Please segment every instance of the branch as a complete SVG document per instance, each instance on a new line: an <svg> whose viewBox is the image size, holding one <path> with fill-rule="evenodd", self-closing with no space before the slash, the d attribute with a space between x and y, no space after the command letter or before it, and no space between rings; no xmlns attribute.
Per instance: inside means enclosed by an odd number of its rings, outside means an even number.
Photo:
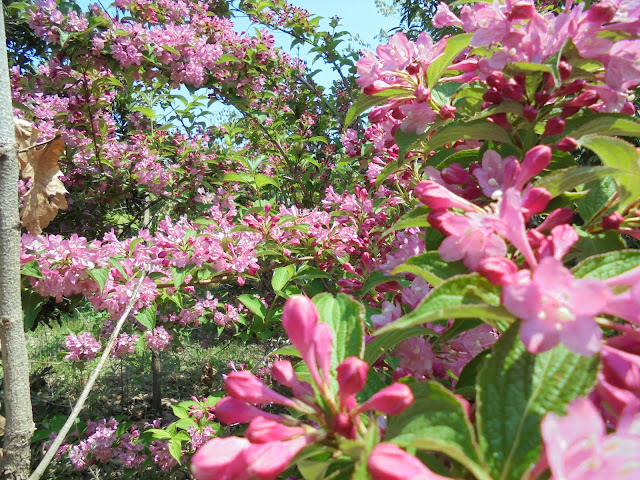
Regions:
<svg viewBox="0 0 640 480"><path fill-rule="evenodd" d="M48 144L60 137L60 135L59 134L46 141L41 142L33 144L29 146L18 150L18 153L23 153L28 151Z"/></svg>
<svg viewBox="0 0 640 480"><path fill-rule="evenodd" d="M102 355L76 403L70 415L43 459L31 475L28 480L39 480L46 470L65 438L83 408L89 394L108 358L118 335L124 323L131 311L136 300L138 291L140 287L147 275L147 271L145 269L134 289L132 295L124 312L118 321L105 347Z"/></svg>

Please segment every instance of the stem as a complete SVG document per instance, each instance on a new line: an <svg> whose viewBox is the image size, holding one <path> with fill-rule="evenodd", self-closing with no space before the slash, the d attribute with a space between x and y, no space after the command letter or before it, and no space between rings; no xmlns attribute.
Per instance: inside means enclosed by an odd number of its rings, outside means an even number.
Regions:
<svg viewBox="0 0 640 480"><path fill-rule="evenodd" d="M46 470L59 448L62 444L75 421L83 408L89 394L108 358L115 343L117 336L133 308L139 289L147 275L146 268L142 273L140 278L134 289L131 297L124 312L118 321L105 347L98 363L95 367L91 375L75 405L70 415L43 459L31 475L28 480L39 480Z"/></svg>
<svg viewBox="0 0 640 480"><path fill-rule="evenodd" d="M634 328L626 325L622 325L608 319L600 317L596 317L596 322L599 326L610 329L622 332L627 334L633 337L638 340L640 340L640 330Z"/></svg>
<svg viewBox="0 0 640 480"><path fill-rule="evenodd" d="M151 407L153 411L160 414L161 404L161 375L161 365L159 352L153 351L152 349L151 356L152 386L152 400Z"/></svg>

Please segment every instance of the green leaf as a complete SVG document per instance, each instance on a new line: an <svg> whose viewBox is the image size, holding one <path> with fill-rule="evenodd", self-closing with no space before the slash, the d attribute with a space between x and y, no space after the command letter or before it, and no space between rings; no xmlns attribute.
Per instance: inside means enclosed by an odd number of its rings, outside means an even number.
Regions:
<svg viewBox="0 0 640 480"><path fill-rule="evenodd" d="M243 294L238 297L239 301L258 317L264 320L267 314L267 310L263 303L259 299L252 295L248 294Z"/></svg>
<svg viewBox="0 0 640 480"><path fill-rule="evenodd" d="M614 174L620 173L619 169L606 166L600 166L582 167L577 166L559 170L551 174L545 176L535 183L535 187L542 187L549 191L553 198L563 193L568 192L581 185L593 182Z"/></svg>
<svg viewBox="0 0 640 480"><path fill-rule="evenodd" d="M157 117L156 113L152 108L139 106L134 106L131 110L135 112L139 112L150 119L153 120Z"/></svg>
<svg viewBox="0 0 640 480"><path fill-rule="evenodd" d="M223 177L223 181L233 181L252 184L255 183L254 177L250 174L246 173L228 172Z"/></svg>
<svg viewBox="0 0 640 480"><path fill-rule="evenodd" d="M345 359L352 356L362 358L364 351L364 326L365 310L363 305L347 295L341 293L334 297L330 294L324 293L312 298L318 310L320 321L328 324L331 328L333 335L332 368L334 368Z"/></svg>
<svg viewBox="0 0 640 480"><path fill-rule="evenodd" d="M467 274L453 277L434 288L426 298L415 310L374 332L374 336L419 325L424 323L451 318L479 318L495 326L502 328L512 322L513 318L510 313L500 306L500 289L478 274Z"/></svg>
<svg viewBox="0 0 640 480"><path fill-rule="evenodd" d="M185 267L171 267L172 277L173 283L175 288L178 289L184 282L190 271L192 267L187 266Z"/></svg>
<svg viewBox="0 0 640 480"><path fill-rule="evenodd" d="M362 288L358 292L359 296L365 295L373 288L379 285L396 280L402 279L405 277L391 276L386 275L378 270L373 270L364 282Z"/></svg>
<svg viewBox="0 0 640 480"><path fill-rule="evenodd" d="M145 309L138 312L135 316L139 323L151 330L155 329L156 322L157 306L154 304L149 307Z"/></svg>
<svg viewBox="0 0 640 480"><path fill-rule="evenodd" d="M37 260L32 260L22 265L21 270L21 275L37 278L44 278L43 274L40 272L39 265Z"/></svg>
<svg viewBox="0 0 640 480"><path fill-rule="evenodd" d="M351 124L353 120L366 111L375 106L386 103L391 97L407 97L411 95L411 93L404 89L396 88L390 88L373 95L362 94L356 99L348 111L344 122L345 128Z"/></svg>
<svg viewBox="0 0 640 480"><path fill-rule="evenodd" d="M163 49L180 57L180 55L179 51L172 47L167 45L161 45L161 46Z"/></svg>
<svg viewBox="0 0 640 480"><path fill-rule="evenodd" d="M272 185L277 187L280 185L279 184L275 178L273 178L261 173L257 173L255 177L255 181L258 188L262 188L266 186L267 185Z"/></svg>
<svg viewBox="0 0 640 480"><path fill-rule="evenodd" d="M633 117L621 114L605 114L599 113L587 115L583 118L578 119L580 124L576 128L572 128L572 124L568 124L569 130L563 133L568 134L572 137L578 139L584 136L592 134L614 136L626 136L635 137L640 136L640 122Z"/></svg>
<svg viewBox="0 0 640 480"><path fill-rule="evenodd" d="M411 273L419 276L435 287L439 285L445 280L453 276L469 272L462 262L447 262L442 260L437 251L432 251L410 258L403 264L398 266L391 272L392 274L405 273Z"/></svg>
<svg viewBox="0 0 640 480"><path fill-rule="evenodd" d="M389 228L382 234L383 238L394 231L401 230L413 227L426 227L430 225L427 220L427 216L430 210L426 205L421 205L408 212L403 215Z"/></svg>
<svg viewBox="0 0 640 480"><path fill-rule="evenodd" d="M174 415L179 418L181 419L190 418L189 415L188 410L184 407L177 405L172 405L171 407Z"/></svg>
<svg viewBox="0 0 640 480"><path fill-rule="evenodd" d="M30 288L23 288L21 291L22 307L24 330L28 331L33 327L36 318L46 301L46 299Z"/></svg>
<svg viewBox="0 0 640 480"><path fill-rule="evenodd" d="M278 292L282 291L284 287L288 284L294 273L294 268L291 264L287 266L279 267L274 271L271 283L272 287L274 291Z"/></svg>
<svg viewBox="0 0 640 480"><path fill-rule="evenodd" d="M151 433L153 439L162 440L170 439L171 437L170 433L165 430L159 429L149 429L144 431L144 433Z"/></svg>
<svg viewBox="0 0 640 480"><path fill-rule="evenodd" d="M432 62L427 69L427 80L429 88L434 88L446 70L463 50L468 47L472 34L468 33L453 36L447 39L446 47L442 55Z"/></svg>
<svg viewBox="0 0 640 480"><path fill-rule="evenodd" d="M579 261L591 256L607 252L624 249L626 245L624 241L617 232L611 230L596 234L587 233L577 226L575 228L580 237L578 241L574 246L566 260L577 260Z"/></svg>
<svg viewBox="0 0 640 480"><path fill-rule="evenodd" d="M404 160L405 156L419 141L423 136L414 132L405 132L399 127L394 135L396 143L398 147L398 161L401 162Z"/></svg>
<svg viewBox="0 0 640 480"><path fill-rule="evenodd" d="M427 150L436 150L446 144L462 140L489 140L502 143L510 143L511 139L508 133L501 127L493 123L486 120L478 120L466 123L458 122L449 124L437 130L427 143Z"/></svg>
<svg viewBox="0 0 640 480"><path fill-rule="evenodd" d="M587 195L576 202L578 208L578 212L584 221L584 224L587 225L597 218L596 216L605 212L605 207L611 203L617 191L614 180L610 177L606 177L596 182L592 182L584 187L589 190Z"/></svg>
<svg viewBox="0 0 640 480"><path fill-rule="evenodd" d="M618 209L621 210L631 202L636 201L640 196L640 173L639 156L638 152L633 145L619 138L595 135L588 135L583 137L579 140L579 144L583 147L587 148L594 152L606 166L617 168L623 171L624 173L616 175L615 179L618 189L619 202Z"/></svg>
<svg viewBox="0 0 640 480"><path fill-rule="evenodd" d="M595 382L599 363L599 356L584 357L571 353L562 345L542 354L534 355L528 352L519 337L519 323L515 323L494 346L477 378L477 424L480 446L493 478L497 480L519 479L537 462L541 449L540 422L547 412L562 413L574 398L588 393Z"/></svg>
<svg viewBox="0 0 640 480"><path fill-rule="evenodd" d="M640 250L619 250L616 251L590 257L584 260L571 269L573 274L576 278L593 278L603 280L622 274L640 265Z"/></svg>
<svg viewBox="0 0 640 480"><path fill-rule="evenodd" d="M102 293L104 292L104 288L110 272L110 267L104 267L102 268L95 268L87 271L88 275L95 281L97 282L100 287L100 292Z"/></svg>
<svg viewBox="0 0 640 480"><path fill-rule="evenodd" d="M394 347L401 342L410 338L425 335L438 335L435 331L421 326L416 326L404 329L392 331L375 337L365 347L364 359L370 366L384 354L389 352Z"/></svg>
<svg viewBox="0 0 640 480"><path fill-rule="evenodd" d="M480 480L491 480L480 457L472 426L467 417L462 403L449 391L443 386L436 382L414 382L411 386L414 397L414 401L409 408L399 415L389 418L385 440L406 448L410 447L430 451L441 452L460 463L470 470L475 477Z"/></svg>
<svg viewBox="0 0 640 480"><path fill-rule="evenodd" d="M181 464L181 457L182 453L181 442L178 440L174 438L173 437L169 443L169 451L172 456L177 462L180 466Z"/></svg>

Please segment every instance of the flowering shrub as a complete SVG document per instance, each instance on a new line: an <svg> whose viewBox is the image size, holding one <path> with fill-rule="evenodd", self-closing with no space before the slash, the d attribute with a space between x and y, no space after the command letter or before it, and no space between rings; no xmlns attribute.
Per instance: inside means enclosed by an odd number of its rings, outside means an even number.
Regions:
<svg viewBox="0 0 640 480"><path fill-rule="evenodd" d="M261 376L235 367L225 378L226 396L180 403L172 408L178 420L169 425L119 428L115 419L92 423L65 447L74 469L119 458L128 469L154 462L167 473L189 462L195 479L353 478L392 479L473 478L480 479L601 478L606 470L626 479L639 476L640 260L640 153L625 137L640 137L633 92L640 83L640 15L634 2L612 1L539 9L529 0L438 7L432 25L458 30L436 41L425 31L412 40L400 32L356 61L356 80L343 76L326 97L300 62L278 51L267 31L251 36L234 32L232 21L200 2L115 2L128 16L112 18L94 6L88 14L60 11L54 2L39 2L29 13L30 25L59 52L30 77L14 69L14 96L46 141L59 134L67 146L65 179L73 209L53 226L63 232L72 218L84 218L83 236L24 234L22 257L25 293L33 299L24 316L32 321L46 296L61 300L79 294L112 317L102 325L102 338L110 335L143 271L150 272L135 298L131 317L110 354L120 358L142 343L155 352L169 350L176 333L206 321L244 337L275 337L281 325L291 343L276 353L300 360L276 359ZM333 51L341 35L318 32L315 16L277 0L242 3L245 12L266 26L288 32L339 69L352 60ZM208 98L237 106L241 119L210 128L187 98L181 128L162 127L157 107L172 106L170 87L206 88ZM84 333L67 338L68 361L93 360L101 342ZM142 91L123 112L113 106L134 85ZM131 206L118 221L109 205ZM349 101L356 84L361 94Z"/></svg>

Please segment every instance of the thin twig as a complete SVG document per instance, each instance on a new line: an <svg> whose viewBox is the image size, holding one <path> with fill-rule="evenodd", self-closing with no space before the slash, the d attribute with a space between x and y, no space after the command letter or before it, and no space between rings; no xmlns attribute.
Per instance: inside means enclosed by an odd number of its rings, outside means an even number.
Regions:
<svg viewBox="0 0 640 480"><path fill-rule="evenodd" d="M60 137L60 135L57 135L52 138L48 140L36 143L24 148L18 150L18 153L23 153L28 151L48 144L52 142Z"/></svg>
<svg viewBox="0 0 640 480"><path fill-rule="evenodd" d="M134 289L127 306L124 312L118 321L104 349L102 356L93 371L74 407L70 415L46 454L38 466L31 475L28 480L39 480L46 470L59 448L62 444L75 421L83 408L89 394L108 358L115 343L116 338L130 313L137 298L138 291L147 275L146 268L142 273L140 278Z"/></svg>

